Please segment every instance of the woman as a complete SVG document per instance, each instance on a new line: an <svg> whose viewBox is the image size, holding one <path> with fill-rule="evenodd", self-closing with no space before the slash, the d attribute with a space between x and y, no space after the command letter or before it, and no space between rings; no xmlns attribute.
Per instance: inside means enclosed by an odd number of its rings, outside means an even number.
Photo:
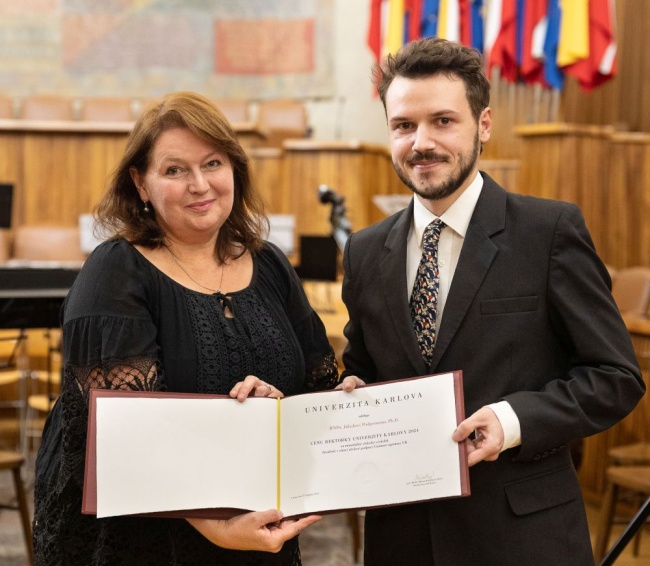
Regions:
<svg viewBox="0 0 650 566"><path fill-rule="evenodd" d="M102 225L117 234L90 254L67 298L63 308L64 374L61 395L46 424L36 466L34 541L37 564L203 565L211 564L300 565L297 532L320 519L316 516L285 522L277 510L246 514L229 521L160 519L129 517L98 519L80 514L89 388L105 388L229 394L242 402L250 395L278 396L334 387L338 378L336 362L322 324L310 306L290 264L277 248L261 239L265 223L261 201L251 184L247 158L225 118L208 100L189 92L170 94L140 117L130 135L125 154L96 213Z"/></svg>

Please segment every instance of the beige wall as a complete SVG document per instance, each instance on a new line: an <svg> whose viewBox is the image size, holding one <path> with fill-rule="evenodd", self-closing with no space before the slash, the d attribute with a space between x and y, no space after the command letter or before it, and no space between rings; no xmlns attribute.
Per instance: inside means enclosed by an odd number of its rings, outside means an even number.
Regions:
<svg viewBox="0 0 650 566"><path fill-rule="evenodd" d="M339 95L333 100L310 101L308 105L311 124L314 138L322 140L353 139L374 143L387 144L386 124L382 104L373 92L370 78L374 57L366 45L366 38L369 15L369 0L335 0L335 43L332 47L335 54L335 89Z"/></svg>

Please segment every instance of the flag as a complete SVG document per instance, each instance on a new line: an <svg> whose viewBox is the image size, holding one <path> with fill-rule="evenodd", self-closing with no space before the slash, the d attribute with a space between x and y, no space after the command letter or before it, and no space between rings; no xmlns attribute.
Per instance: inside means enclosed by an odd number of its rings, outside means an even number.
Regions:
<svg viewBox="0 0 650 566"><path fill-rule="evenodd" d="M370 22L369 25L367 39L367 44L371 51L375 57L375 61L379 64L382 54L382 19L381 15L382 9L382 0L371 0Z"/></svg>
<svg viewBox="0 0 650 566"><path fill-rule="evenodd" d="M460 43L466 46L472 46L472 32L471 5L471 0L458 0L459 10Z"/></svg>
<svg viewBox="0 0 650 566"><path fill-rule="evenodd" d="M516 82L518 75L518 68L516 60L516 27L517 22L516 11L516 0L502 0L501 21L500 28L489 55L488 69L490 73L493 67L500 67L502 77L512 82Z"/></svg>
<svg viewBox="0 0 650 566"><path fill-rule="evenodd" d="M404 0L388 0L388 25L386 37L385 48L386 53L396 53L403 44L404 32Z"/></svg>
<svg viewBox="0 0 650 566"><path fill-rule="evenodd" d="M586 91L590 91L613 77L616 73L617 68L616 53L616 44L614 34L614 8L610 0L591 0L589 6L589 56L563 68L566 73L576 78L581 87Z"/></svg>
<svg viewBox="0 0 650 566"><path fill-rule="evenodd" d="M405 32L406 38L405 43L420 38L420 29L422 17L423 0L405 0Z"/></svg>
<svg viewBox="0 0 650 566"><path fill-rule="evenodd" d="M484 40L483 0L470 0L471 39L470 45L481 52L483 52Z"/></svg>
<svg viewBox="0 0 650 566"><path fill-rule="evenodd" d="M438 28L437 32L437 36L451 41L460 42L460 13L459 0L439 0Z"/></svg>
<svg viewBox="0 0 650 566"><path fill-rule="evenodd" d="M540 83L545 84L544 77L544 69L542 60L543 56L543 37L546 31L547 15L547 0L526 0L526 8L523 20L522 49L520 67L520 75L523 81L530 84L535 83Z"/></svg>
<svg viewBox="0 0 650 566"><path fill-rule="evenodd" d="M557 56L557 63L560 67L564 67L589 56L589 12L588 8L589 0L562 0L561 4L562 8L562 16L560 24L560 33Z"/></svg>
<svg viewBox="0 0 650 566"><path fill-rule="evenodd" d="M438 30L439 0L423 0L422 13L420 28L421 37L433 37L437 36Z"/></svg>
<svg viewBox="0 0 650 566"><path fill-rule="evenodd" d="M487 68L489 68L490 53L498 35L501 27L502 7L502 0L485 0L485 9L486 11L484 27L484 37L483 46L484 60Z"/></svg>
<svg viewBox="0 0 650 566"><path fill-rule="evenodd" d="M547 24L546 35L543 46L544 58L544 78L550 87L557 89L563 88L564 82L564 74L561 68L557 64L557 54L560 31L560 24L562 16L559 0L548 0L547 11Z"/></svg>

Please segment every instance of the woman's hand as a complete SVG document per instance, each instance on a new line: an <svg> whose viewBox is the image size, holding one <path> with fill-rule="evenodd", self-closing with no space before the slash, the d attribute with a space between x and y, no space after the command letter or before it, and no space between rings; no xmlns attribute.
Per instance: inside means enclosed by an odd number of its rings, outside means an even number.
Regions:
<svg viewBox="0 0 650 566"><path fill-rule="evenodd" d="M245 513L226 520L204 519L187 519L187 521L212 543L224 548L239 550L252 550L278 553L286 541L296 536L305 528L321 520L322 516L312 515L296 520L283 520L281 511L272 509L267 511Z"/></svg>
<svg viewBox="0 0 650 566"><path fill-rule="evenodd" d="M237 399L240 403L250 396L259 397L264 397L281 398L285 395L278 389L255 376L249 375L244 380L237 383L230 392L230 396Z"/></svg>
<svg viewBox="0 0 650 566"><path fill-rule="evenodd" d="M350 392L358 387L362 387L366 385L363 380L355 376L347 376L334 388L336 389L345 391Z"/></svg>

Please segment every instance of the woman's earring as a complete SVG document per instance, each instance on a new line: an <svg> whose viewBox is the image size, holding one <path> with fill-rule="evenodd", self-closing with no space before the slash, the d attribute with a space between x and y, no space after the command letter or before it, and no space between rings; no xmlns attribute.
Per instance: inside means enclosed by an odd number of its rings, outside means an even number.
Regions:
<svg viewBox="0 0 650 566"><path fill-rule="evenodd" d="M149 203L150 202L146 201L145 200L143 210L145 213L149 213L150 212Z"/></svg>

